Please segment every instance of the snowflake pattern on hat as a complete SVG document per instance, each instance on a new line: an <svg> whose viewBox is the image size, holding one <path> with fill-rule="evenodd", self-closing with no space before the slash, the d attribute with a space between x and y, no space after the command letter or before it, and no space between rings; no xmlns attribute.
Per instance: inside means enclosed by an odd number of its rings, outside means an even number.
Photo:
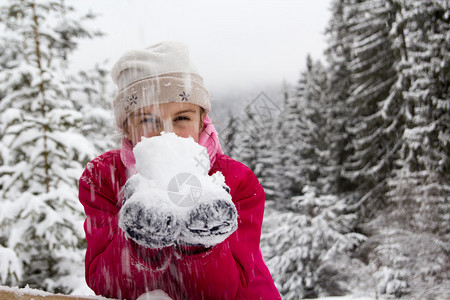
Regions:
<svg viewBox="0 0 450 300"><path fill-rule="evenodd" d="M185 91L183 91L182 94L179 94L180 98L181 96L181 101L189 101L188 97L191 95L185 93Z"/></svg>
<svg viewBox="0 0 450 300"><path fill-rule="evenodd" d="M138 97L134 94L130 95L126 95L124 99L125 107L125 111L129 112L128 111L134 106L138 104L137 103Z"/></svg>

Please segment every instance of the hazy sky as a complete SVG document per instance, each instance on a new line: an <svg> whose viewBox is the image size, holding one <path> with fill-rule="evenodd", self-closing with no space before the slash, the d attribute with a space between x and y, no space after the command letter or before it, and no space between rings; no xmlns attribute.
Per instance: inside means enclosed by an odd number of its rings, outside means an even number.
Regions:
<svg viewBox="0 0 450 300"><path fill-rule="evenodd" d="M239 90L263 86L267 84L281 84L285 80L289 83L295 83L298 79L300 71L304 68L306 55L310 53L314 58L321 58L325 45L325 28L329 20L329 13L330 0L228 0L224 1L208 0L169 0L165 1L143 0L79 0L70 2L80 11L91 9L100 16L90 25L106 32L105 37L90 41L83 41L74 56L76 65L85 68L90 68L97 62L107 59L109 68L125 52L131 49L142 48L164 40L175 40L184 42L189 45L192 57L208 88L214 90Z"/></svg>

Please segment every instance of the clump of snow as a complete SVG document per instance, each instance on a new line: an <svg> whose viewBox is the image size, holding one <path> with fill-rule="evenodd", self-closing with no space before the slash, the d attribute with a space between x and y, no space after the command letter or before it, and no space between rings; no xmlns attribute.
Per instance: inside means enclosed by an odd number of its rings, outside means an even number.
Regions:
<svg viewBox="0 0 450 300"><path fill-rule="evenodd" d="M187 138L178 137L173 133L163 133L159 136L148 138L143 137L133 150L136 160L136 168L138 172L129 179L125 185L124 192L124 198L125 202L120 212L120 218L119 225L128 236L144 247L160 248L172 245L178 242L191 245L202 245L208 247L224 241L237 227L237 212L230 195L223 175L219 172L209 177L208 172L210 166L209 157L205 148L196 143L191 137Z"/></svg>
<svg viewBox="0 0 450 300"><path fill-rule="evenodd" d="M36 296L45 297L51 295L50 293L40 290L36 289L32 289L28 287L23 288L15 287L0 286L0 291L3 292L7 292L16 295L21 295L19 296L25 295Z"/></svg>
<svg viewBox="0 0 450 300"><path fill-rule="evenodd" d="M77 296L71 295L71 296L59 294L54 294L40 290L31 288L27 286L25 288L2 286L0 286L0 299L4 299L4 297L7 299L33 299L33 297L45 298L48 297L52 299L68 299L66 300L72 299L69 297L73 297L73 299L82 300L105 300L103 299L114 300L110 298L105 298L101 296ZM155 298L155 300L163 299L161 298ZM153 300L151 297L147 300Z"/></svg>
<svg viewBox="0 0 450 300"><path fill-rule="evenodd" d="M192 137L186 138L182 138L173 133L163 133L159 136L148 138L143 137L140 143L135 146L133 151L136 161L136 168L139 173L146 178L155 180L157 184L166 185L176 174L185 172L193 174L197 176L206 176L210 167L209 155L204 155L205 148L194 141Z"/></svg>
<svg viewBox="0 0 450 300"><path fill-rule="evenodd" d="M9 276L13 275L13 277L21 278L22 274L22 267L20 263L16 253L12 250L8 248L2 247L0 244L0 282L6 282Z"/></svg>
<svg viewBox="0 0 450 300"><path fill-rule="evenodd" d="M136 299L138 300L172 300L172 298L167 295L164 291L160 290L155 290L153 291L148 292L144 294L143 294Z"/></svg>

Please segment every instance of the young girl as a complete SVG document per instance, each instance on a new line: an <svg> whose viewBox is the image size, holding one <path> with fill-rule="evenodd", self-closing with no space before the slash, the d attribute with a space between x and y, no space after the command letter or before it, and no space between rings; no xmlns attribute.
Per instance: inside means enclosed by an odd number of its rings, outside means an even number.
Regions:
<svg viewBox="0 0 450 300"><path fill-rule="evenodd" d="M116 123L124 135L121 149L110 151L96 158L88 164L79 181L79 198L84 207L86 215L85 228L87 242L86 265L86 281L96 294L116 299L135 299L147 292L160 289L174 299L281 299L263 259L259 246L264 207L265 194L257 179L250 169L222 153L217 134L207 115L210 110L209 94L189 57L187 47L178 42L164 42L142 50L131 51L120 58L113 68L112 76L119 89L114 105ZM163 234L152 236L150 232L133 236L133 229L118 225L121 213L138 224L143 219L152 219L143 212L132 214L121 210L124 205L124 187L129 179L136 171L133 148L144 137L148 138L160 135L161 131L172 132L183 138L191 137L199 144L207 149L210 165L209 176L219 171L223 174L237 213L237 230L225 234L224 241L211 246L192 245L175 240L167 242ZM156 247L147 247L145 241L157 239ZM206 208L203 218L210 217Z"/></svg>

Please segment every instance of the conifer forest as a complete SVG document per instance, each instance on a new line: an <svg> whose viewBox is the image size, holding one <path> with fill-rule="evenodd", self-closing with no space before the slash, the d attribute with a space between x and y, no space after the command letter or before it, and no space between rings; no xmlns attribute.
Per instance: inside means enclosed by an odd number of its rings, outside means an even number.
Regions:
<svg viewBox="0 0 450 300"><path fill-rule="evenodd" d="M307 58L293 89L286 89L275 115L248 104L239 117L229 117L222 148L225 154L245 164L253 170L266 192L266 205L261 242L262 253L282 297L287 300L356 294L364 294L376 297L414 299L435 299L450 297L450 38L450 0L331 0L331 15L325 34L327 44L323 61ZM68 66L80 40L100 37L103 33L95 27L95 14L78 12L63 1L7 0L0 7L0 286L27 286L57 293L74 294L84 283L84 255L86 244L83 228L84 212L78 198L78 180L87 163L99 154L118 147L112 136L114 131L109 71L100 63L88 70L72 72Z"/></svg>

